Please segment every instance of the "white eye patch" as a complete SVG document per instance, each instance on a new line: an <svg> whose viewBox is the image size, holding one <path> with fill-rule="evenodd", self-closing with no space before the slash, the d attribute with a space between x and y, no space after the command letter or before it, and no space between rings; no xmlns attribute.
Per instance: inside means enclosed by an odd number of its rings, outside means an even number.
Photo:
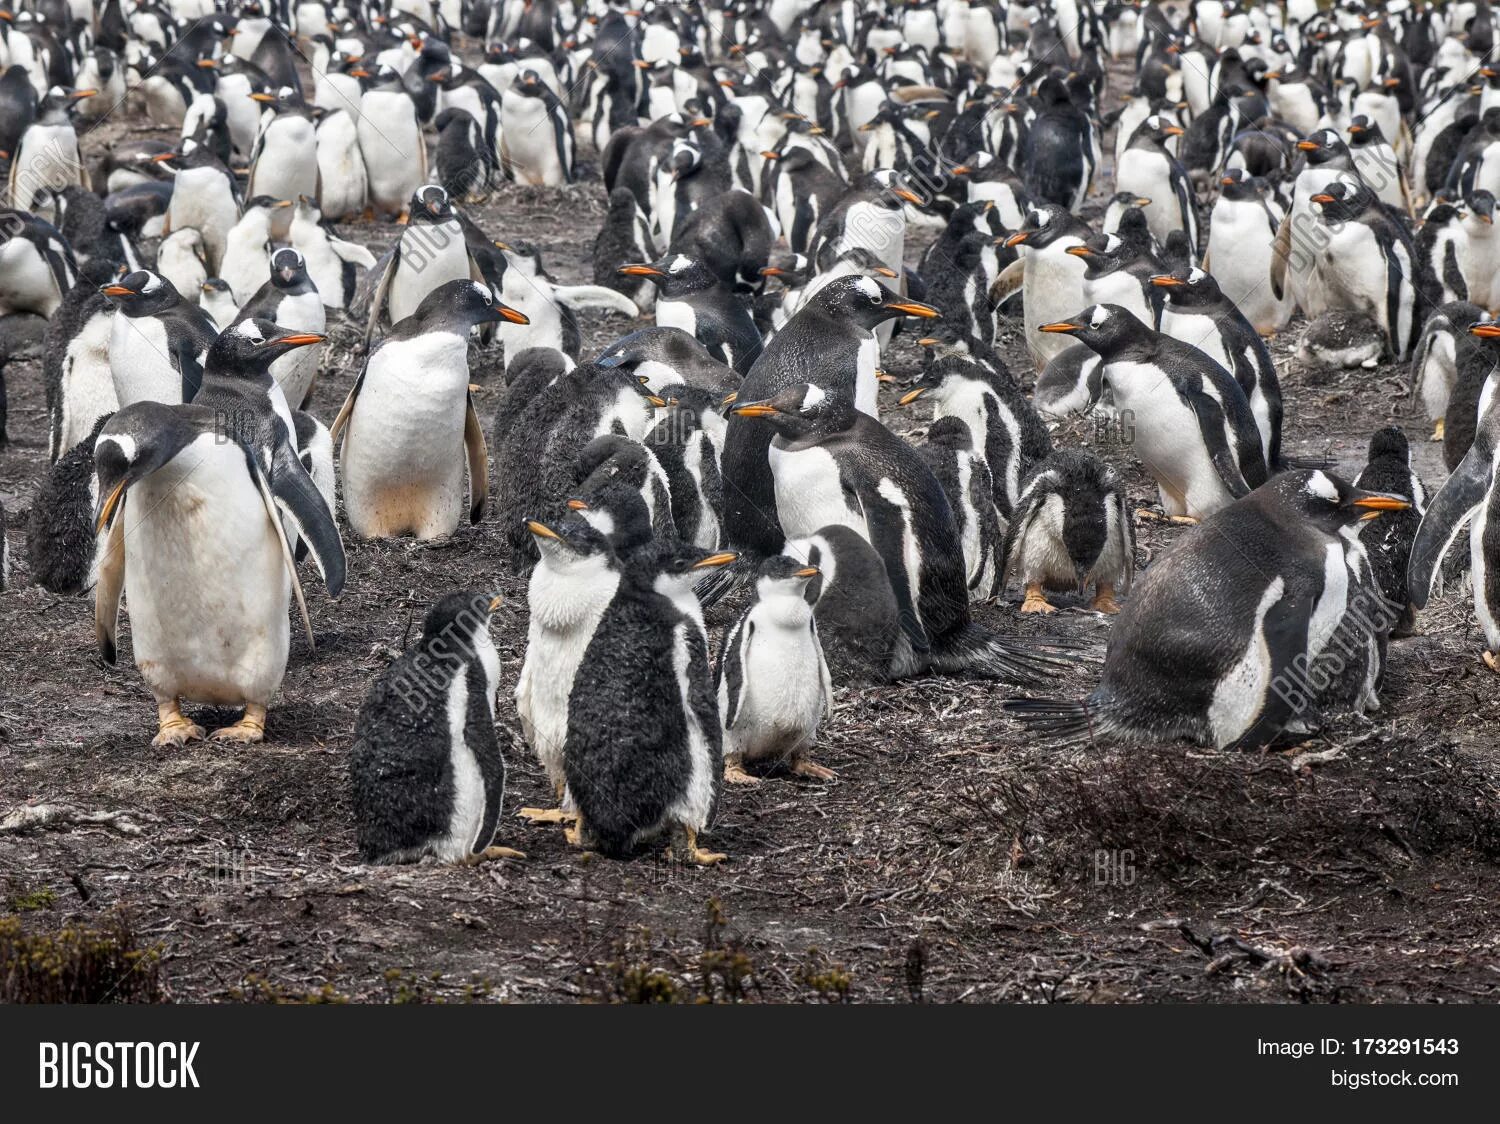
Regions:
<svg viewBox="0 0 1500 1124"><path fill-rule="evenodd" d="M1095 305L1090 320L1090 326L1096 329L1102 326L1109 318L1109 312L1103 305Z"/></svg>
<svg viewBox="0 0 1500 1124"><path fill-rule="evenodd" d="M815 384L809 384L804 394L801 407L804 411L817 406L826 398L825 392Z"/></svg>
<svg viewBox="0 0 1500 1124"><path fill-rule="evenodd" d="M1313 471L1304 487L1306 493L1330 502L1338 502L1338 491L1336 486L1330 478L1322 471Z"/></svg>

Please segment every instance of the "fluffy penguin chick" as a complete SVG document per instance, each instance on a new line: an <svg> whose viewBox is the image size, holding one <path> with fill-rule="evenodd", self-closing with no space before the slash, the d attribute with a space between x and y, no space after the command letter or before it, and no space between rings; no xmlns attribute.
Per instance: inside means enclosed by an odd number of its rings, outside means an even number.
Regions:
<svg viewBox="0 0 1500 1124"><path fill-rule="evenodd" d="M494 724L494 703L499 681L499 657L489 632L490 618L501 599L484 594L460 592L444 596L427 613L421 639L378 677L367 695L356 724L350 774L359 850L366 861L381 864L417 861L426 856L453 863L475 863L487 859L525 856L507 847L492 846L504 793L505 766Z"/></svg>
<svg viewBox="0 0 1500 1124"><path fill-rule="evenodd" d="M576 672L569 701L563 765L578 819L568 833L569 841L617 858L628 857L648 841L670 831L673 851L680 860L703 864L721 861L725 856L700 850L697 836L709 826L717 809L723 771L722 740L701 609L691 587L706 569L731 563L737 555L683 547L657 557L636 556L625 564L624 580L603 616Z"/></svg>
<svg viewBox="0 0 1500 1124"><path fill-rule="evenodd" d="M821 571L787 555L776 555L762 562L750 605L725 634L716 674L719 711L722 719L726 782L759 783L743 770L745 765L784 763L794 774L828 780L836 774L810 760L806 755L816 737L819 725L833 708L832 684L812 611L819 592L815 584Z"/></svg>
<svg viewBox="0 0 1500 1124"><path fill-rule="evenodd" d="M1108 615L1120 611L1114 594L1127 592L1133 575L1134 539L1125 486L1112 468L1085 452L1057 451L1038 464L1030 475L1004 541L1002 588L1014 579L1026 587L1022 613L1055 612L1045 596L1045 589L1096 588L1091 607Z"/></svg>

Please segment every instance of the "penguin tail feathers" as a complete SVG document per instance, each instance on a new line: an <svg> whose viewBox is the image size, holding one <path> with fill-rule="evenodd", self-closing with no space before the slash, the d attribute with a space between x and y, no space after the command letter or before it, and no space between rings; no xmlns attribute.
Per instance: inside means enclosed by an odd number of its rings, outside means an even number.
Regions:
<svg viewBox="0 0 1500 1124"><path fill-rule="evenodd" d="M741 587L753 571L742 568L738 563L727 567L717 568L708 572L692 587L705 613L732 592Z"/></svg>
<svg viewBox="0 0 1500 1124"><path fill-rule="evenodd" d="M1001 637L971 622L960 630L933 643L930 655L930 668L937 672L960 673L998 680L1021 686L1034 686L1056 682L1057 677L1088 659L1093 646L1086 643L1057 638L1047 639L1036 637Z"/></svg>
<svg viewBox="0 0 1500 1124"><path fill-rule="evenodd" d="M1332 469L1337 465L1334 457L1325 454L1308 456L1282 456L1276 466L1276 471L1301 470L1305 469L1326 471Z"/></svg>
<svg viewBox="0 0 1500 1124"><path fill-rule="evenodd" d="M1093 704L1089 698L1077 700L1017 698L1004 700L1000 710L1016 719L1029 731L1055 747L1083 746L1118 732L1117 725L1107 711Z"/></svg>

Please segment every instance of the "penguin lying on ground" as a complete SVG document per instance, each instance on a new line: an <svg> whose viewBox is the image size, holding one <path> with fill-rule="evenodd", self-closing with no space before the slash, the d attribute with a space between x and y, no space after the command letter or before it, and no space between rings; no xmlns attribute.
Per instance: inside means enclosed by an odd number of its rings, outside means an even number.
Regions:
<svg viewBox="0 0 1500 1124"><path fill-rule="evenodd" d="M1095 590L1091 608L1110 615L1120 611L1114 595L1128 593L1134 571L1134 533L1125 486L1115 470L1087 453L1057 450L1035 466L1027 476L1021 498L1007 530L1002 555L1004 568L1001 589L1016 580L1024 587L1023 613L1056 611L1046 598L1046 589L1076 589L1082 594L1090 584Z"/></svg>
<svg viewBox="0 0 1500 1124"><path fill-rule="evenodd" d="M324 221L320 212L312 200L304 198L298 201L290 227L291 246L302 254L306 262L309 277L317 289L326 307L340 309L347 307L353 299L360 269L368 270L376 265L375 258L362 246L338 237L332 226Z"/></svg>
<svg viewBox="0 0 1500 1124"><path fill-rule="evenodd" d="M505 340L507 363L510 355L534 347L554 348L575 359L579 356L581 340L575 312L588 309L611 311L633 318L639 315L635 305L621 293L596 285L564 285L556 281L546 270L539 249L528 242L497 243L507 262L500 299L526 315L529 326L507 333Z"/></svg>
<svg viewBox="0 0 1500 1124"><path fill-rule="evenodd" d="M1420 399L1429 420L1435 424L1431 440L1442 441L1444 434L1444 420L1460 369L1459 354L1479 358L1485 350L1482 342L1469 334L1469 328L1486 318L1485 311L1466 301L1458 301L1438 307L1427 319L1412 359L1410 381L1412 397Z"/></svg>
<svg viewBox="0 0 1500 1124"><path fill-rule="evenodd" d="M438 600L428 611L420 640L377 677L366 696L355 727L349 769L358 844L363 860L377 864L411 862L429 856L445 863L472 863L504 857L525 858L521 852L493 845L505 792L506 767L495 726L494 707L499 681L499 658L489 633L491 617L501 598L475 593L452 593Z"/></svg>
<svg viewBox="0 0 1500 1124"><path fill-rule="evenodd" d="M820 643L813 607L819 596L819 569L788 555L774 555L762 563L753 588L752 600L724 635L715 674L719 709L723 725L724 781L740 783L757 783L744 766L783 766L796 775L831 781L836 775L807 756L821 723L833 711L833 687Z"/></svg>
<svg viewBox="0 0 1500 1124"><path fill-rule="evenodd" d="M1041 736L1067 744L1184 738L1221 748L1253 749L1270 745L1284 730L1316 728L1337 679L1351 669L1361 678L1353 709L1368 708L1392 616L1383 612L1356 539L1348 534L1361 520L1410 507L1407 499L1362 491L1317 469L1286 472L1205 520L1146 572L1112 628L1101 684L1085 700L1013 699L1004 708Z"/></svg>

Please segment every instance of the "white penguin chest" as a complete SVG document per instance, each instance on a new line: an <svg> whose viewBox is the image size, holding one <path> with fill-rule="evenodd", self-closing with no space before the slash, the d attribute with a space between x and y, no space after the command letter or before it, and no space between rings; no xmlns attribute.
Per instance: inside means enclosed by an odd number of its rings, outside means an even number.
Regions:
<svg viewBox="0 0 1500 1124"><path fill-rule="evenodd" d="M116 395L122 407L145 400L176 404L183 401L181 375L172 365L167 329L163 321L154 316L128 317L117 312L112 321L109 355Z"/></svg>
<svg viewBox="0 0 1500 1124"><path fill-rule="evenodd" d="M844 495L838 463L830 453L820 446L790 450L773 441L768 455L774 478L778 518L785 535L790 538L811 535L825 526L836 524L849 527L868 539L867 523L862 510L851 508Z"/></svg>

